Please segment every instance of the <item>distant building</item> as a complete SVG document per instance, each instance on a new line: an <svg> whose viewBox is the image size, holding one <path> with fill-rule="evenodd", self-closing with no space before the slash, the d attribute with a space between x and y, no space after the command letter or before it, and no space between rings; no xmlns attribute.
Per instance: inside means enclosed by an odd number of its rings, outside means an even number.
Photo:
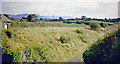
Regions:
<svg viewBox="0 0 120 64"><path fill-rule="evenodd" d="M3 28L6 29L10 29L11 23L12 21L5 16L3 15L1 15L3 23Z"/></svg>

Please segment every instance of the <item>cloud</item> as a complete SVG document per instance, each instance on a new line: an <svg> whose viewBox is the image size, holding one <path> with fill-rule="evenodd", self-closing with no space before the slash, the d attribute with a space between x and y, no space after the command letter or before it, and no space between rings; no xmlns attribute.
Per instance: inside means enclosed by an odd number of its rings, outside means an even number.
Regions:
<svg viewBox="0 0 120 64"><path fill-rule="evenodd" d="M0 15L2 12L2 3L0 1Z"/></svg>
<svg viewBox="0 0 120 64"><path fill-rule="evenodd" d="M118 2L120 0L2 0L2 2Z"/></svg>
<svg viewBox="0 0 120 64"><path fill-rule="evenodd" d="M118 8L117 3L118 2L42 2L34 3L36 2L32 3L27 3L23 2L25 3L17 2L3 2L3 7L2 5L3 11L2 9L3 13L16 14L30 13L34 13L46 16L54 16L52 15L59 16L75 16L79 17L83 15L85 15L89 17L105 18L106 17L117 17Z"/></svg>

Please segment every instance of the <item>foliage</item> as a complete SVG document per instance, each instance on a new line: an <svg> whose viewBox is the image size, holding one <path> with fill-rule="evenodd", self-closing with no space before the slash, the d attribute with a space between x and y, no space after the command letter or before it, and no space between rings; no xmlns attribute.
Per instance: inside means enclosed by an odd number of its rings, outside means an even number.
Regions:
<svg viewBox="0 0 120 64"><path fill-rule="evenodd" d="M7 14L2 14L5 16L10 19L9 15Z"/></svg>
<svg viewBox="0 0 120 64"><path fill-rule="evenodd" d="M86 63L89 62L115 62L119 60L120 59L115 59L119 57L116 56L120 53L117 53L119 48L120 48L119 45L112 45L116 42L114 41L110 41L113 40L114 35L113 35L109 37L108 37L103 40L99 40L95 43L87 50L83 53L84 62ZM116 43L118 43L117 40Z"/></svg>
<svg viewBox="0 0 120 64"><path fill-rule="evenodd" d="M70 38L65 38L67 37L64 36L60 37L61 44L62 43L68 43L70 40Z"/></svg>
<svg viewBox="0 0 120 64"><path fill-rule="evenodd" d="M32 22L32 16L30 15L28 15L27 20L28 22Z"/></svg>
<svg viewBox="0 0 120 64"><path fill-rule="evenodd" d="M37 14L29 14L27 18L28 23L29 22L33 22L32 18L39 18L35 15Z"/></svg>
<svg viewBox="0 0 120 64"><path fill-rule="evenodd" d="M8 37L11 38L17 35L11 31L12 30L6 29L4 30Z"/></svg>
<svg viewBox="0 0 120 64"><path fill-rule="evenodd" d="M13 52L14 62L21 62L21 53L19 51L15 51Z"/></svg>
<svg viewBox="0 0 120 64"><path fill-rule="evenodd" d="M74 56L73 54L79 55L77 54L82 53L79 51L85 50L82 48L87 47L82 44L84 44L79 37L76 36L81 35L84 41L89 42L85 44L87 45L92 41L93 41L98 38L99 33L95 31L86 29L85 28L90 26L82 24L81 25L77 24L66 24L59 22L17 22L15 23L17 27L13 27L11 28L13 32L17 34L17 37L13 39L10 39L6 37L5 40L6 38L6 42L9 46L9 49L12 51L17 51L26 50L26 51L31 49L32 53L28 53L28 54L32 54L31 56L27 55L29 59L26 61L31 62L35 61L38 62L43 62L47 61L49 62L66 61L70 59L70 58ZM60 44L61 43L60 38L61 37L65 37L65 41L64 38L61 38L62 41L63 39L63 42L67 42L68 43ZM77 34L76 31L77 29L80 30L82 33L81 34ZM38 25L40 26L44 26L41 28L39 28ZM30 28L25 28L28 26ZM63 26L62 28L58 26ZM77 27L73 28L75 27L73 26L79 26ZM53 27L48 27L48 26L52 26ZM25 47L28 46L28 49ZM76 52L73 50L77 50ZM68 27L64 27L65 26L67 26ZM82 32L83 30L85 31L83 32ZM80 53L75 53L78 52ZM55 27L57 26L59 27ZM71 27L72 26L74 27ZM27 60L27 57L26 58Z"/></svg>
<svg viewBox="0 0 120 64"><path fill-rule="evenodd" d="M61 17L59 17L59 20L63 20L63 18Z"/></svg>
<svg viewBox="0 0 120 64"><path fill-rule="evenodd" d="M32 58L32 49L27 47L26 48L24 52L28 61L30 59Z"/></svg>
<svg viewBox="0 0 120 64"><path fill-rule="evenodd" d="M41 22L42 21L38 22L12 22L11 25L13 27L25 27L23 28L32 27L81 27L86 25L71 24L67 24L59 22L43 22L45 21Z"/></svg>
<svg viewBox="0 0 120 64"><path fill-rule="evenodd" d="M105 23L101 22L103 23L100 23L101 28L102 27L105 27Z"/></svg>
<svg viewBox="0 0 120 64"><path fill-rule="evenodd" d="M81 33L82 35L82 30L81 32L78 28L76 31L77 33Z"/></svg>
<svg viewBox="0 0 120 64"><path fill-rule="evenodd" d="M100 27L98 23L90 23L90 25L91 29L96 30Z"/></svg>

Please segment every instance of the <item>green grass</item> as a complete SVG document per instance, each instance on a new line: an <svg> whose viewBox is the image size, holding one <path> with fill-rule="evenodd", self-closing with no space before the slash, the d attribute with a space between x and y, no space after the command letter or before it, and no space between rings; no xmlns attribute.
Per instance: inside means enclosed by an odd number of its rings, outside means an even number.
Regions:
<svg viewBox="0 0 120 64"><path fill-rule="evenodd" d="M62 22L50 22L40 21L38 22L12 22L11 26L16 27L26 27L24 28L31 27L82 27L86 28L89 27L83 24L79 25L81 24L66 24Z"/></svg>
<svg viewBox="0 0 120 64"><path fill-rule="evenodd" d="M90 22L101 23L106 23L109 24L107 23L111 24L115 24L112 22L108 22L100 21L92 20L88 22Z"/></svg>

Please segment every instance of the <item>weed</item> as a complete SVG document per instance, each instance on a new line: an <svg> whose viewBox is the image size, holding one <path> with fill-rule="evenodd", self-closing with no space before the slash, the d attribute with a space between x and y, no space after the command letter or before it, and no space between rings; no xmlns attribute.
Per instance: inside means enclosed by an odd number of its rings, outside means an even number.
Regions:
<svg viewBox="0 0 120 64"><path fill-rule="evenodd" d="M24 52L28 61L30 59L32 58L32 52L31 48L26 47L26 48Z"/></svg>
<svg viewBox="0 0 120 64"><path fill-rule="evenodd" d="M82 35L82 30L81 32L78 28L76 31L77 33L81 33Z"/></svg>
<svg viewBox="0 0 120 64"><path fill-rule="evenodd" d="M60 37L61 44L62 43L68 43L70 40L70 38L65 38L67 37L64 36Z"/></svg>
<svg viewBox="0 0 120 64"><path fill-rule="evenodd" d="M20 62L21 60L20 56L21 58L21 53L19 51L15 51L13 52L14 62Z"/></svg>

